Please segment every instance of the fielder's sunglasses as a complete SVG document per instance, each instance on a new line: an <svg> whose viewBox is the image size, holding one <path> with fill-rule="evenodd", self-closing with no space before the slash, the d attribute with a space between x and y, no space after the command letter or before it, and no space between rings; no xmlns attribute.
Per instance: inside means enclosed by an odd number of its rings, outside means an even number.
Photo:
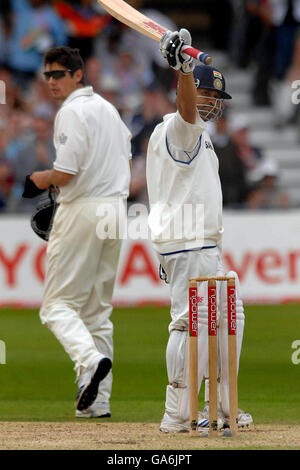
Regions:
<svg viewBox="0 0 300 470"><path fill-rule="evenodd" d="M72 72L72 70L68 69L64 70L55 70L44 72L44 76L47 81L49 81L51 77L55 79L56 80L60 79L64 77L65 77L66 73L68 72Z"/></svg>

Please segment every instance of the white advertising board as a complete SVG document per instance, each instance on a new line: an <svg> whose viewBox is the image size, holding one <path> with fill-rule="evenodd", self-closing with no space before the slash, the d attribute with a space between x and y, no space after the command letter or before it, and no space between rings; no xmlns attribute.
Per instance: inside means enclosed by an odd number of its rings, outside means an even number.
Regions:
<svg viewBox="0 0 300 470"><path fill-rule="evenodd" d="M236 270L240 279L243 298L246 303L282 303L290 301L300 301L300 211L270 212L234 212L224 213L224 227L223 254L226 270ZM37 237L31 230L28 216L1 216L0 221L0 305L39 306L42 298L46 250L47 244ZM169 304L169 287L158 278L158 262L150 240L139 240L124 240L121 255L117 279L113 299L114 305Z"/></svg>

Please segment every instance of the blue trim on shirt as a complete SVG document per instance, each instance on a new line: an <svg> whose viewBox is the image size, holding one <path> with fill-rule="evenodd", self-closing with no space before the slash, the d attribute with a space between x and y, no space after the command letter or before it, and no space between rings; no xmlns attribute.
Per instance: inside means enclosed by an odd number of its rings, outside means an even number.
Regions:
<svg viewBox="0 0 300 470"><path fill-rule="evenodd" d="M186 252L191 251L199 251L205 249L217 248L216 247L216 245L212 246L207 246L199 247L192 249L181 250L172 252L164 253L160 253L161 256L166 256L174 254Z"/></svg>
<svg viewBox="0 0 300 470"><path fill-rule="evenodd" d="M189 165L196 157L198 154L201 146L202 138L202 134L200 137L198 142L195 147L195 149L198 145L198 149L197 152L193 158L188 162L183 161L179 160L176 160L173 156L169 148L167 136L166 134L166 144L167 150L169 154L173 160L180 163ZM185 151L184 152L190 159L189 155L189 152Z"/></svg>

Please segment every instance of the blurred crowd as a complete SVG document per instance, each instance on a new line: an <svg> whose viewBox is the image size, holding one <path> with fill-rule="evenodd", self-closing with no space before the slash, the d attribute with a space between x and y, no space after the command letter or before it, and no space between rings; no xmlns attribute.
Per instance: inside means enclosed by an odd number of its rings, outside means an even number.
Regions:
<svg viewBox="0 0 300 470"><path fill-rule="evenodd" d="M53 122L59 105L53 99L43 78L43 55L51 46L64 45L79 48L85 62L87 83L93 86L94 90L114 104L132 133L133 164L130 201L147 203L146 176L146 153L149 137L162 116L176 110L176 75L161 58L157 43L126 27L109 16L95 0L56 0L0 0L0 103L0 213L30 212L35 202L21 198L25 176L34 171L50 168L55 157L52 140ZM299 36L300 0L208 0L187 3L199 7L207 21L202 22L198 30L193 22L192 37L204 36L212 48L221 49L239 69L253 64L256 70L252 93L253 105L273 106L278 126L296 122L299 117L299 106L292 105L286 96L292 82L300 78L300 40ZM276 162L266 158L263 150L252 146L249 137L249 124L243 115L235 115L227 108L222 119L208 127L220 162L220 175L224 196L224 208L281 208L289 206L289 198L278 189L278 167ZM138 0L126 1L169 29L179 29L171 19L162 5L170 2L154 2ZM220 7L227 15L225 24L220 22ZM276 85L276 102L271 101L270 94Z"/></svg>

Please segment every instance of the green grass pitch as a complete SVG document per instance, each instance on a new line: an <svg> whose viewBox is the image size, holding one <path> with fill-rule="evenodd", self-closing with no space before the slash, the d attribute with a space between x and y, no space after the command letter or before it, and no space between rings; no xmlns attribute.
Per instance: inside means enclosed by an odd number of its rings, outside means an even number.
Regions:
<svg viewBox="0 0 300 470"><path fill-rule="evenodd" d="M6 364L0 364L0 421L74 421L74 399L77 389L72 363L57 340L47 328L41 324L36 310L1 309L0 314L0 339L6 343ZM300 423L300 364L292 364L292 343L296 340L300 340L300 305L289 304L280 306L249 306L245 308L246 317L244 337L239 376L239 406L252 414L256 423ZM169 309L165 307L152 307L114 309L112 317L114 324L115 357L113 369L114 379L111 404L112 414L111 421L134 422L159 422L163 412L167 379L165 363L165 350L168 337ZM203 396L203 386L200 395L200 407Z"/></svg>

